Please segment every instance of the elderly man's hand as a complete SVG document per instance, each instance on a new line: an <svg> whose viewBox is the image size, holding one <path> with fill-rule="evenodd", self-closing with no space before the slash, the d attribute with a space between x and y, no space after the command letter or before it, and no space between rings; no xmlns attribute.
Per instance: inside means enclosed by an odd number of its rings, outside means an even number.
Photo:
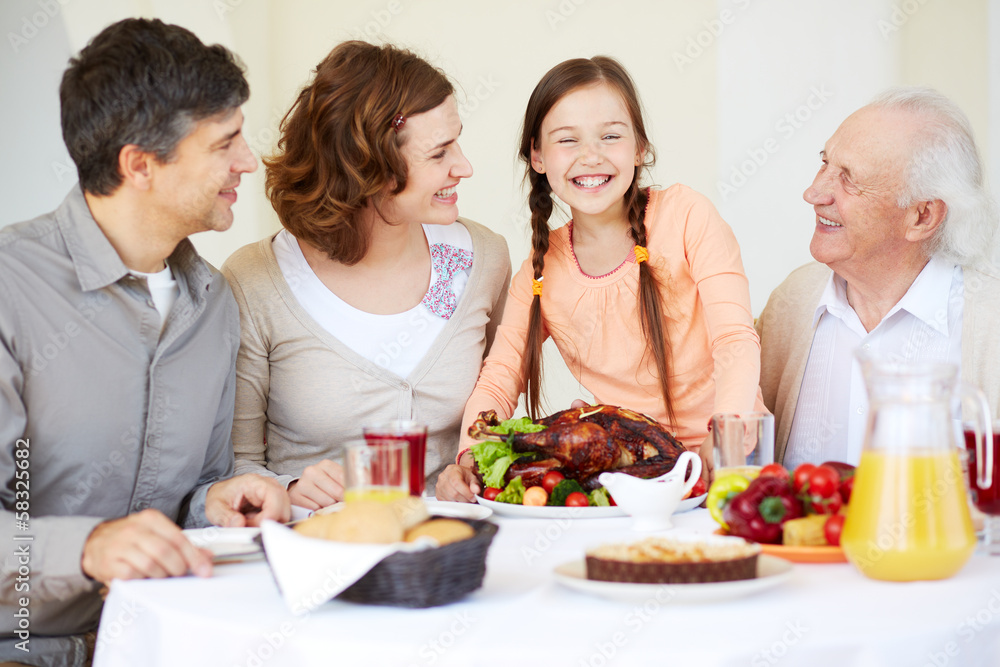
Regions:
<svg viewBox="0 0 1000 667"><path fill-rule="evenodd" d="M288 494L284 487L272 478L254 474L245 474L211 485L206 498L206 518L215 525L232 527L257 526L266 518L281 522L287 522L291 515L291 505Z"/></svg>
<svg viewBox="0 0 1000 667"><path fill-rule="evenodd" d="M139 513L101 523L93 530L85 543L81 560L81 570L92 579L107 584L113 579L159 578L184 575L190 571L199 576L206 577L212 574L212 558L210 552L193 546L175 523L157 510L149 509Z"/></svg>

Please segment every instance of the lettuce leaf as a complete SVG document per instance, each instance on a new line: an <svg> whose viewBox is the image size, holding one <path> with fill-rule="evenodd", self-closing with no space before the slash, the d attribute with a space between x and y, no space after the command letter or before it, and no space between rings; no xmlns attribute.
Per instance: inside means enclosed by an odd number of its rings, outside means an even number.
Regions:
<svg viewBox="0 0 1000 667"><path fill-rule="evenodd" d="M498 425L490 428L495 434L507 435L515 432L528 433L538 432L546 429L544 425L534 423L527 417L505 419Z"/></svg>
<svg viewBox="0 0 1000 667"><path fill-rule="evenodd" d="M525 489L521 477L514 477L507 486L495 499L496 502L501 502L513 504L522 504Z"/></svg>
<svg viewBox="0 0 1000 667"><path fill-rule="evenodd" d="M528 453L518 453L513 451L510 444L506 442L483 441L477 443L471 447L471 451L480 472L487 487L504 488L504 477L511 464L516 460L524 456L528 456Z"/></svg>

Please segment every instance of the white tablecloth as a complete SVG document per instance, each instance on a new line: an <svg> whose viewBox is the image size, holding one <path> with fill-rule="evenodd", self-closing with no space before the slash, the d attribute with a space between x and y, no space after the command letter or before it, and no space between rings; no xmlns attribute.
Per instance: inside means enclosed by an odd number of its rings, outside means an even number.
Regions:
<svg viewBox="0 0 1000 667"><path fill-rule="evenodd" d="M795 565L791 578L781 586L744 598L708 604L673 604L652 599L640 604L607 600L568 589L554 581L553 567L582 557L585 547L607 541L630 541L642 536L630 530L630 519L562 520L494 519L501 527L491 549L484 587L456 605L420 610L375 607L332 601L311 614L296 617L286 608L264 562L219 566L214 577L113 583L100 626L95 666L236 667L335 665L421 666L426 665L551 665L583 667L684 664L706 667L726 665L891 666L1000 665L1000 559L977 556L954 578L939 582L889 583L867 580L848 564ZM714 528L704 509L676 516L674 531L708 533Z"/></svg>

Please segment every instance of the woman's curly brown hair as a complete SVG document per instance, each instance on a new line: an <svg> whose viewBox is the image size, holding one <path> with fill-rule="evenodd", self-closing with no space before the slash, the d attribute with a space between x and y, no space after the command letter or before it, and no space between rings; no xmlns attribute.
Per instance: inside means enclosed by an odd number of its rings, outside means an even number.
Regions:
<svg viewBox="0 0 1000 667"><path fill-rule="evenodd" d="M406 118L438 107L455 89L443 73L414 54L390 45L378 46L359 41L348 41L336 46L316 68L314 78L302 91L283 119L277 154L263 160L266 167L266 191L283 226L295 237L325 252L332 259L351 266L361 260L368 250L369 235L361 220L361 212L381 195L396 195L406 187L407 165L401 150L406 134L405 123L397 133L393 121L399 113Z"/></svg>

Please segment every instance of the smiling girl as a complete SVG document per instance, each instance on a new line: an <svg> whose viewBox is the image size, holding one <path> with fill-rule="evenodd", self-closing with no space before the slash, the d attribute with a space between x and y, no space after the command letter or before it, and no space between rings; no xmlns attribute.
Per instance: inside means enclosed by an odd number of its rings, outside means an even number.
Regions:
<svg viewBox="0 0 1000 667"><path fill-rule="evenodd" d="M236 252L223 266L240 308L242 335L238 358L233 438L237 471L270 475L287 485L293 503L313 510L343 498L342 443L361 436L362 423L414 418L429 424L425 468L429 487L455 454L461 416L502 313L511 268L505 240L477 223L458 218L458 184L473 172L458 143L462 126L451 84L443 73L408 51L354 41L338 45L317 67L313 81L303 89L282 124L277 154L266 160L268 194L284 230Z"/></svg>
<svg viewBox="0 0 1000 667"><path fill-rule="evenodd" d="M519 154L526 164L532 225L532 253L513 280L501 327L464 414L462 434L481 411L495 409L501 419L510 417L524 392L529 416L539 417L542 344L550 336L576 379L601 403L619 405L651 416L667 426L686 447L700 451L708 469L712 468L708 423L713 413L764 410L758 391L760 350L751 312L748 286L734 234L705 197L680 184L661 190L640 186L643 172L654 160L633 82L622 66L610 57L568 60L551 69L535 88L527 106ZM448 467L438 483L438 498L471 501L479 486L471 471L471 454L462 452L458 465ZM571 209L572 221L554 231L549 228L554 195Z"/></svg>

